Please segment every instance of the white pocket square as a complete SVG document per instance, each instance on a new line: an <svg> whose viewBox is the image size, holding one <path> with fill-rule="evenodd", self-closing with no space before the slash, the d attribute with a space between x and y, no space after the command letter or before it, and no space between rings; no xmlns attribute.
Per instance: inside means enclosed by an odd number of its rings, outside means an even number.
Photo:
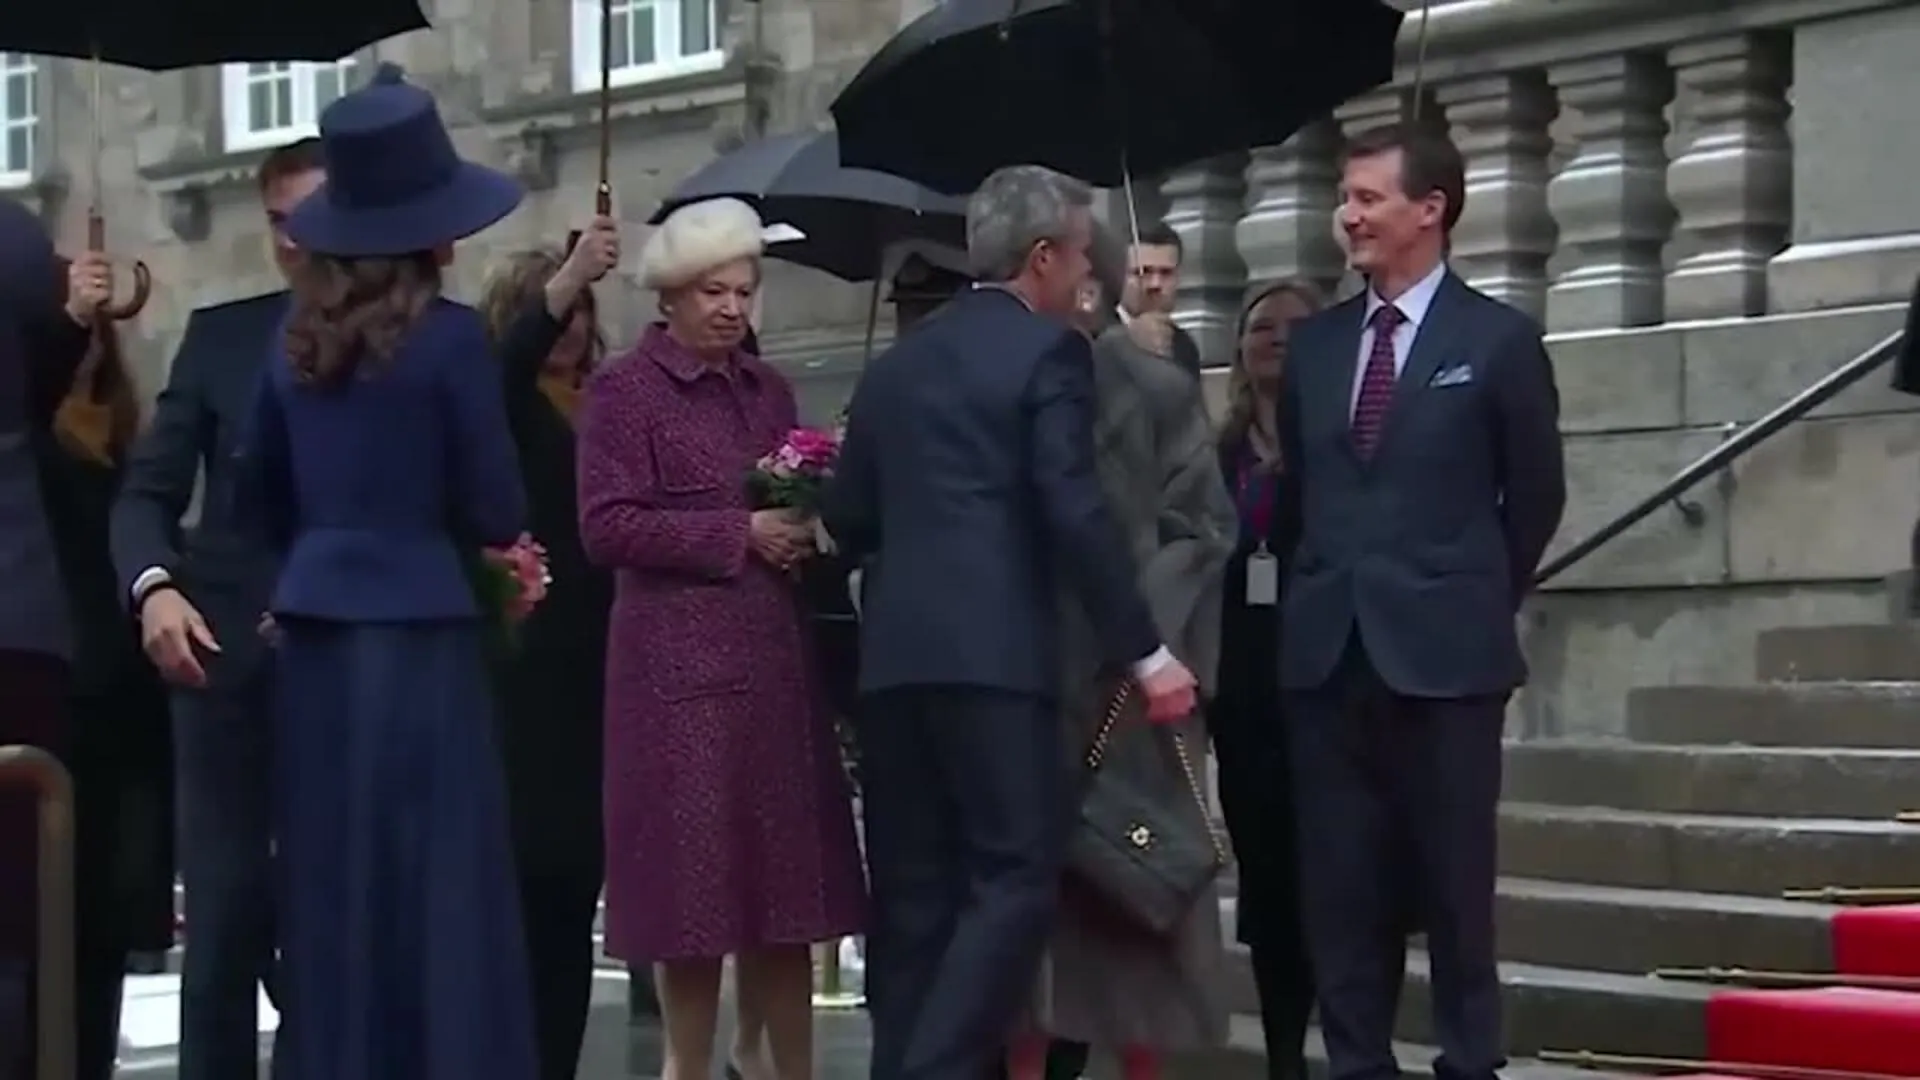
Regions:
<svg viewBox="0 0 1920 1080"><path fill-rule="evenodd" d="M1437 388L1466 385L1473 383L1473 371L1470 366L1463 364L1441 370L1435 373L1428 383L1429 387Z"/></svg>

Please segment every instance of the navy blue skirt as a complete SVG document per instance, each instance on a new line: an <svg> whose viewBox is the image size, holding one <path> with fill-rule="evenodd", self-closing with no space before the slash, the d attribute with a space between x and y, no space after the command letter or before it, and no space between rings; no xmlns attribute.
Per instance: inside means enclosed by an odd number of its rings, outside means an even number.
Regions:
<svg viewBox="0 0 1920 1080"><path fill-rule="evenodd" d="M537 1073L523 944L499 760L493 741L491 692L476 621L358 624L286 619L277 653L277 781L281 1027L274 1053L276 1080L533 1080Z"/></svg>

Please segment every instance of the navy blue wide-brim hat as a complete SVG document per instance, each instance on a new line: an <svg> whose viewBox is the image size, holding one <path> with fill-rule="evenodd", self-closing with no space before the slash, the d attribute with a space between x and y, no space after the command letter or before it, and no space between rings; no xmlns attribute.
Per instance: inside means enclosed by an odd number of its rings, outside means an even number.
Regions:
<svg viewBox="0 0 1920 1080"><path fill-rule="evenodd" d="M524 195L522 185L502 172L460 159L431 94L406 82L398 65L382 64L370 84L341 97L324 110L319 125L327 181L289 213L285 227L288 238L305 251L342 258L404 255L436 249L479 232L513 212Z"/></svg>

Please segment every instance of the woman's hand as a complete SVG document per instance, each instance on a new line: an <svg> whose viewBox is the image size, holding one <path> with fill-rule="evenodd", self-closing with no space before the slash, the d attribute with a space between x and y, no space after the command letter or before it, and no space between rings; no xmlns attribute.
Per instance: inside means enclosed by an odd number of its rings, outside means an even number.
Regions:
<svg viewBox="0 0 1920 1080"><path fill-rule="evenodd" d="M783 509L766 509L753 512L750 518L749 544L752 550L772 566L785 571L812 553L812 529L808 522L796 519L791 512Z"/></svg>
<svg viewBox="0 0 1920 1080"><path fill-rule="evenodd" d="M617 224L611 217L596 216L581 230L578 241L546 287L548 312L557 319L566 319L583 290L602 279L619 264L620 244Z"/></svg>

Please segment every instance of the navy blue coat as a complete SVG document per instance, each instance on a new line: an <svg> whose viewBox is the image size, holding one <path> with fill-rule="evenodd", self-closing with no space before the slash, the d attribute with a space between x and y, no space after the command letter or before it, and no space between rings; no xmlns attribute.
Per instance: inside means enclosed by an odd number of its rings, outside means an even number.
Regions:
<svg viewBox="0 0 1920 1080"><path fill-rule="evenodd" d="M527 503L501 389L501 377L480 317L471 309L443 299L431 305L382 371L324 388L301 385L279 346L260 382L243 451L246 459L237 512L284 558L268 609L277 615L346 622L407 622L470 618L479 614L467 564L473 547L510 544L525 528Z"/></svg>

